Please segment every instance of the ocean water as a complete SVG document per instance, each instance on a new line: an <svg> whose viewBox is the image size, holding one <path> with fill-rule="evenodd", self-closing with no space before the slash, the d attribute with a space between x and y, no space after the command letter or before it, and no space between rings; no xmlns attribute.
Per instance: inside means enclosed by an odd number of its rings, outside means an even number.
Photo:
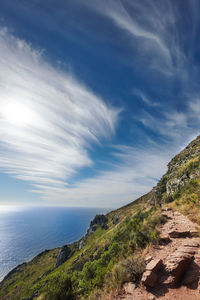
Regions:
<svg viewBox="0 0 200 300"><path fill-rule="evenodd" d="M102 209L74 208L59 207L27 208L19 208L10 210L2 209L0 205L0 282L9 271L22 262L31 260L36 255L46 249L50 249L74 242L82 237L86 232L92 218L98 213L105 213L106 211Z"/></svg>

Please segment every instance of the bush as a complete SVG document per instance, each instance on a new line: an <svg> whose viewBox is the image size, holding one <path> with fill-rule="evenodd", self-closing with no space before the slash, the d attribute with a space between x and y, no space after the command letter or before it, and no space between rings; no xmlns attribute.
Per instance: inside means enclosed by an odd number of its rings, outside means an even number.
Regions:
<svg viewBox="0 0 200 300"><path fill-rule="evenodd" d="M45 296L45 300L71 300L75 299L72 288L72 283L70 278L67 274L63 274L60 276L54 276L52 279L52 284L51 281L50 281L47 286L47 292ZM56 285L55 283L56 281Z"/></svg>
<svg viewBox="0 0 200 300"><path fill-rule="evenodd" d="M116 265L113 271L114 279L118 284L123 284L123 283L132 281L133 282L138 282L140 279L145 269L145 262L143 258L141 258L132 256L123 260L120 264Z"/></svg>
<svg viewBox="0 0 200 300"><path fill-rule="evenodd" d="M165 203L170 203L174 201L173 197L170 195L171 196L167 196L165 200Z"/></svg>
<svg viewBox="0 0 200 300"><path fill-rule="evenodd" d="M122 266L127 273L129 278L129 281L131 281L135 282L139 280L146 267L145 262L143 258L135 257L129 257L122 262Z"/></svg>
<svg viewBox="0 0 200 300"><path fill-rule="evenodd" d="M174 192L172 196L174 200L180 197L181 195L181 193L179 189L178 191Z"/></svg>

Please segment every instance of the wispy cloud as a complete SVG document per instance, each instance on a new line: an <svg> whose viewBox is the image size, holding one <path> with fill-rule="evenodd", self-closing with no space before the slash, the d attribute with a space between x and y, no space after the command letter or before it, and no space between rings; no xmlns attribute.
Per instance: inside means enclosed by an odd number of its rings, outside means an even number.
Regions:
<svg viewBox="0 0 200 300"><path fill-rule="evenodd" d="M170 144L179 145L187 143L191 139L196 137L199 133L200 123L199 113L200 103L200 99L192 99L187 102L187 106L185 111L169 110L160 111L159 115L153 115L147 112L143 112L141 116L137 117L140 122L149 129L151 129L155 133L160 134L161 137L169 140Z"/></svg>
<svg viewBox="0 0 200 300"><path fill-rule="evenodd" d="M112 23L118 30L119 38L129 41L127 46L132 50L132 58L128 57L129 64L142 75L148 77L148 89L151 90L151 84L155 94L155 90L159 90L159 85L164 87L163 91L159 91L155 102L153 97L133 84L133 94L146 104L146 111L141 112L141 116L133 116L134 119L138 119L147 127L158 134L171 139L175 142L177 138L182 141L184 136L186 137L193 136L198 131L199 125L199 117L198 113L200 105L198 96L200 92L198 83L200 70L199 65L195 63L195 59L194 44L198 37L197 30L199 23L197 16L199 5L198 1L184 2L183 6L177 2L168 0L164 1L148 1L112 0L99 2L94 0L87 6L99 13ZM153 114L148 110L154 107L157 109L157 114ZM161 78L155 75L157 71L163 75ZM143 77L142 82L145 87L146 83ZM184 28L183 18L187 24ZM175 90L180 90L179 94Z"/></svg>
<svg viewBox="0 0 200 300"><path fill-rule="evenodd" d="M194 68L191 64L193 53L193 48L196 35L196 31L198 20L196 12L199 8L199 1L190 1L184 4L181 8L178 2L168 0L164 1L150 1L146 0L140 1L121 0L97 1L95 0L86 4L89 7L102 15L112 22L113 25L116 26L123 37L123 43L127 38L128 46L132 47L133 56L132 57L132 64L134 68L136 59L141 62L146 71L157 71L165 76L172 77L177 76L183 80L190 79L188 69ZM187 21L189 25L190 32L183 31L183 18L181 10L184 7L187 11ZM184 38L187 34L187 39Z"/></svg>
<svg viewBox="0 0 200 300"><path fill-rule="evenodd" d="M150 100L149 96L148 98L147 95L145 93L137 89L134 89L133 91L133 95L136 95L140 99L148 106L153 107L157 107L161 106L161 104L155 101Z"/></svg>
<svg viewBox="0 0 200 300"><path fill-rule="evenodd" d="M183 55L180 51L179 42L176 38L177 33L176 20L176 13L173 9L170 1L161 2L143 1L128 1L130 0L123 1L119 0L115 1L112 0L108 1L94 1L87 6L89 6L107 17L127 35L127 39L132 40L132 48L137 56L138 59L146 59L146 67L148 66L168 75L172 75L177 67L178 64L182 64L184 59ZM162 63L162 68L160 64L160 63Z"/></svg>
<svg viewBox="0 0 200 300"><path fill-rule="evenodd" d="M35 50L26 42L15 37L4 28L0 32L0 155L0 169L20 179L28 181L35 185L40 185L46 189L53 187L66 189L69 178L81 168L93 164L89 154L92 143L100 143L102 139L109 139L114 133L120 110L109 106L101 99L71 75L55 68L46 61L40 51Z"/></svg>
<svg viewBox="0 0 200 300"><path fill-rule="evenodd" d="M56 188L52 187L49 191L41 186L37 186L42 192L44 198L50 199L54 200L57 196L63 204L65 202L68 198L67 204L72 205L83 206L87 205L89 206L118 207L129 202L134 200L141 195L149 191L157 182L161 175L165 172L167 163L174 152L174 149L166 149L163 147L148 147L144 146L138 147L131 147L120 145L113 147L113 155L119 159L118 163L116 163L111 171L101 171L99 175L92 178L85 179L67 189Z"/></svg>

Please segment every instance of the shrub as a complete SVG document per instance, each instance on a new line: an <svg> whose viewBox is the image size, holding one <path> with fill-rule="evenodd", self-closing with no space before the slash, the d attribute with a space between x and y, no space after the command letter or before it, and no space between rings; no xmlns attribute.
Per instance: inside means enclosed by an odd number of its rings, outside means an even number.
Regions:
<svg viewBox="0 0 200 300"><path fill-rule="evenodd" d="M129 281L131 281L135 282L139 280L141 276L145 269L145 262L143 258L135 257L131 256L133 257L129 257L123 261L122 262L122 266L127 273L128 277L129 277Z"/></svg>
<svg viewBox="0 0 200 300"><path fill-rule="evenodd" d="M113 271L114 279L118 284L122 284L126 282L132 281L133 282L138 282L145 269L145 262L143 258L136 257L132 256L130 256L114 267Z"/></svg>
<svg viewBox="0 0 200 300"><path fill-rule="evenodd" d="M45 296L45 300L71 300L75 299L72 288L72 283L70 278L67 274L63 274L60 276L55 276L51 279L54 279L48 283L47 288L47 292ZM56 285L55 283L56 281Z"/></svg>
<svg viewBox="0 0 200 300"><path fill-rule="evenodd" d="M172 196L174 200L180 197L181 195L181 193L179 189L178 191L174 192Z"/></svg>
<svg viewBox="0 0 200 300"><path fill-rule="evenodd" d="M173 197L170 195L169 197L168 195L165 199L165 203L170 203L174 201Z"/></svg>

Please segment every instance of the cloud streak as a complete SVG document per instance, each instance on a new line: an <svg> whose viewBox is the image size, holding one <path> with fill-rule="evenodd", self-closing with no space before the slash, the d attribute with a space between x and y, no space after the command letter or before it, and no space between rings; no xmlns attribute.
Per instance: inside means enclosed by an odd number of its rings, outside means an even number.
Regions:
<svg viewBox="0 0 200 300"><path fill-rule="evenodd" d="M24 41L13 36L5 28L1 28L0 33L0 144L0 169L20 179L28 181L35 185L39 185L47 190L51 187L66 189L69 180L81 167L92 166L93 162L90 157L89 152L93 143L99 143L103 140L108 139L114 134L120 110L106 105L104 101L72 76L53 67L45 60L40 51L35 50Z"/></svg>
<svg viewBox="0 0 200 300"><path fill-rule="evenodd" d="M119 146L113 146L113 155L117 157L119 161L115 163L111 171L101 171L99 175L92 178L85 179L75 184L71 185L68 189L57 188L52 187L49 191L41 186L37 187L42 191L43 197L53 201L55 197L59 197L61 203L65 203L66 199L68 199L68 205L87 206L92 206L96 207L100 206L109 208L116 207L126 204L134 200L138 197L147 192L155 185L160 177L166 170L166 166L170 158L174 152L174 149L167 149L163 147L153 147L153 146L146 148L146 146L135 147L118 145Z"/></svg>
<svg viewBox="0 0 200 300"><path fill-rule="evenodd" d="M196 36L196 32L198 23L197 12L199 9L198 1L184 2L184 6L179 6L179 2L172 1L168 0L164 1L151 1L145 0L141 1L119 0L98 1L94 0L86 5L111 21L112 25L118 28L120 34L123 38L122 43L127 40L132 49L132 54L133 62L140 61L145 69L151 71L157 71L161 74L168 77L178 77L184 80L189 80L188 71L194 67L191 64L193 57L193 48ZM183 28L183 18L187 19L190 31L186 33ZM187 15L182 16L181 8L187 10ZM134 62L132 67L135 67ZM187 34L187 40L185 37Z"/></svg>
<svg viewBox="0 0 200 300"><path fill-rule="evenodd" d="M145 93L139 90L135 89L133 91L133 95L135 95L140 98L143 102L144 103L148 106L151 107L160 107L161 105L160 103L153 101L148 98Z"/></svg>

